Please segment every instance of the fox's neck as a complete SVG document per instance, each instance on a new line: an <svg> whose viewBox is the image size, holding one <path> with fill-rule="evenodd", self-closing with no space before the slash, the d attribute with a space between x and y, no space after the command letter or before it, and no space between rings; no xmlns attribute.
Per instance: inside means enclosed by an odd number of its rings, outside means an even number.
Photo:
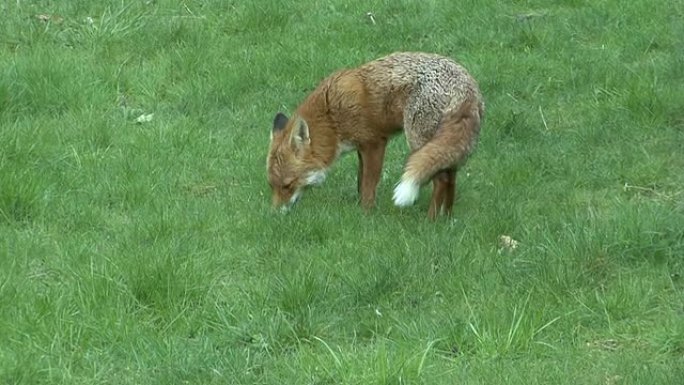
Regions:
<svg viewBox="0 0 684 385"><path fill-rule="evenodd" d="M307 123L310 131L309 133L311 142L312 156L319 162L321 167L329 168L339 155L339 149L340 145L335 125L328 113L328 107L324 89L319 88L312 93L299 108L297 112Z"/></svg>
<svg viewBox="0 0 684 385"><path fill-rule="evenodd" d="M339 142L335 128L328 119L318 116L309 116L302 114L301 116L306 120L309 126L310 144L313 157L325 168L331 167L338 155Z"/></svg>

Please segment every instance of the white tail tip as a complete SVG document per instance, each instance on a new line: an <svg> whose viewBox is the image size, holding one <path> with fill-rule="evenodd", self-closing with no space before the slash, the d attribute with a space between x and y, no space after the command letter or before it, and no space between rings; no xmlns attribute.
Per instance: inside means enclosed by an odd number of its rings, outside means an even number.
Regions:
<svg viewBox="0 0 684 385"><path fill-rule="evenodd" d="M420 185L410 180L402 180L395 188L393 198L395 205L400 207L409 206L413 204L417 200L419 193Z"/></svg>

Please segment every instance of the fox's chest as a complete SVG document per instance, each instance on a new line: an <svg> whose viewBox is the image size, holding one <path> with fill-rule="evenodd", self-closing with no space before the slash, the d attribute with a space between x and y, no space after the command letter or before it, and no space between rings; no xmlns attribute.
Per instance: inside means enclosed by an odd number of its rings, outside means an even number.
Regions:
<svg viewBox="0 0 684 385"><path fill-rule="evenodd" d="M336 156L338 157L342 155L350 152L356 150L356 146L352 143L348 141L340 141L337 147L336 152Z"/></svg>

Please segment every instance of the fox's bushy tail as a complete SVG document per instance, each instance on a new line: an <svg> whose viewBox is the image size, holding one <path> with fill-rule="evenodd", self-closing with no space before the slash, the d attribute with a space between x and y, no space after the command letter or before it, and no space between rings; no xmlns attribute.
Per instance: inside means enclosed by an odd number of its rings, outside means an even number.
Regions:
<svg viewBox="0 0 684 385"><path fill-rule="evenodd" d="M443 170L457 167L464 162L475 146L476 140L479 135L482 110L476 98L470 96L457 108L444 114L434 137L428 142L409 156L400 183L395 187L393 200L397 206L407 206L413 204L418 196L420 186L427 182L438 172Z"/></svg>

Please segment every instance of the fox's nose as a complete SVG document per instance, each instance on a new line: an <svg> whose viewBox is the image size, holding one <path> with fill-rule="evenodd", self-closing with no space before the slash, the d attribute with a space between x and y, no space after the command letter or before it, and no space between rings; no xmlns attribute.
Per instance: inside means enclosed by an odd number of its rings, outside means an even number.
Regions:
<svg viewBox="0 0 684 385"><path fill-rule="evenodd" d="M286 213L290 211L300 199L301 195L299 190L297 190L293 195L288 202L281 206L280 210L282 213Z"/></svg>
<svg viewBox="0 0 684 385"><path fill-rule="evenodd" d="M296 203L298 200L298 198L296 198L284 203L277 207L278 211L283 214L284 214L290 211Z"/></svg>
<svg viewBox="0 0 684 385"><path fill-rule="evenodd" d="M278 196L274 195L273 200L273 208L276 209L282 213L285 213L291 210L293 207L299 200L301 196L301 189L295 191L292 195L289 200L285 201L279 200Z"/></svg>

